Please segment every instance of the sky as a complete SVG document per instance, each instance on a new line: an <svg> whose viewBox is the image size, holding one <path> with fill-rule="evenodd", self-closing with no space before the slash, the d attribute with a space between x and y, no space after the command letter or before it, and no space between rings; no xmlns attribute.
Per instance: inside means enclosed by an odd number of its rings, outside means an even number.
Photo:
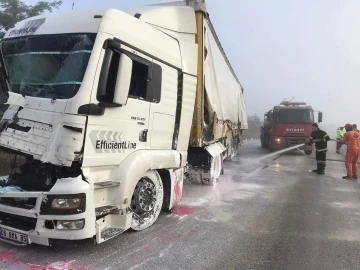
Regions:
<svg viewBox="0 0 360 270"><path fill-rule="evenodd" d="M360 83L360 18L358 14L360 7L360 0L227 0L206 0L209 14L228 57L244 88L248 114L257 114L261 116L266 112L286 98L306 102L324 113L324 126L333 129L348 122L360 124L360 114L357 110L360 100L359 81ZM75 0L75 9L85 9L97 7L113 7L128 10L138 6L169 1L151 0L102 0ZM65 0L61 10L71 9L73 0ZM24 0L28 4L35 4L36 0Z"/></svg>

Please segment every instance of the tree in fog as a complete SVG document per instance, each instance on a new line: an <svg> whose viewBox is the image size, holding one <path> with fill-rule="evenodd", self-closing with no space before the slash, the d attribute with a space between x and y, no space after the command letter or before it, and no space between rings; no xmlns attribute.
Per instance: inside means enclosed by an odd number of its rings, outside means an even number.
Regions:
<svg viewBox="0 0 360 270"><path fill-rule="evenodd" d="M251 138L255 139L259 139L260 137L260 128L262 124L262 120L260 118L257 114L253 114L255 115L248 116L248 131L247 129L244 133L244 138L247 139L251 139Z"/></svg>
<svg viewBox="0 0 360 270"><path fill-rule="evenodd" d="M55 1L51 2L41 1L34 5L27 5L23 2L18 0L0 0L0 39L2 38L7 30L13 27L18 22L27 18L39 15L47 11L51 12L55 9L60 7L63 1Z"/></svg>

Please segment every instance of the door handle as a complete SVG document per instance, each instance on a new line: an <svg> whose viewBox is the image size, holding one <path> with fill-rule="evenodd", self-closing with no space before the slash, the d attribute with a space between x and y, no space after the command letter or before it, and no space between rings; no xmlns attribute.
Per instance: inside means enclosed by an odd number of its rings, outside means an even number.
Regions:
<svg viewBox="0 0 360 270"><path fill-rule="evenodd" d="M140 131L139 137L139 141L141 142L145 142L147 141L147 137L148 131L147 129Z"/></svg>

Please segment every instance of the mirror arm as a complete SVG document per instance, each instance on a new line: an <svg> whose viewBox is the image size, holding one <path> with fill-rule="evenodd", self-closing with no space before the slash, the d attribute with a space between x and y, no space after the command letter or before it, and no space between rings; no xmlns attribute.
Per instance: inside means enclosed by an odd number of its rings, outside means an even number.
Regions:
<svg viewBox="0 0 360 270"><path fill-rule="evenodd" d="M97 105L101 107L112 108L122 107L124 105L119 104L109 103L101 102Z"/></svg>

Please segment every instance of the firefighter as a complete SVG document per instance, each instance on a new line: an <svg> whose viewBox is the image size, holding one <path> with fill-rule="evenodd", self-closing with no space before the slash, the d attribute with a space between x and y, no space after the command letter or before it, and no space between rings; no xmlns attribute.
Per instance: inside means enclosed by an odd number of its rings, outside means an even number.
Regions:
<svg viewBox="0 0 360 270"><path fill-rule="evenodd" d="M349 124L345 125L346 132L343 139L343 143L347 145L347 151L346 155L345 162L347 173L348 174L342 178L344 179L352 179L357 180L358 178L358 169L357 162L360 155L360 135L358 131L357 130L353 130L353 125Z"/></svg>
<svg viewBox="0 0 360 270"><path fill-rule="evenodd" d="M317 169L312 171L320 175L321 175L325 174L326 160L327 147L327 143L330 139L329 135L324 131L319 129L319 127L315 122L312 126L312 131L309 143L307 144L311 145L315 143L316 151L316 153Z"/></svg>
<svg viewBox="0 0 360 270"><path fill-rule="evenodd" d="M337 149L336 153L339 154L340 154L340 149L342 145L342 141L344 133L343 132L344 127L339 127L337 130L337 146L336 150Z"/></svg>

